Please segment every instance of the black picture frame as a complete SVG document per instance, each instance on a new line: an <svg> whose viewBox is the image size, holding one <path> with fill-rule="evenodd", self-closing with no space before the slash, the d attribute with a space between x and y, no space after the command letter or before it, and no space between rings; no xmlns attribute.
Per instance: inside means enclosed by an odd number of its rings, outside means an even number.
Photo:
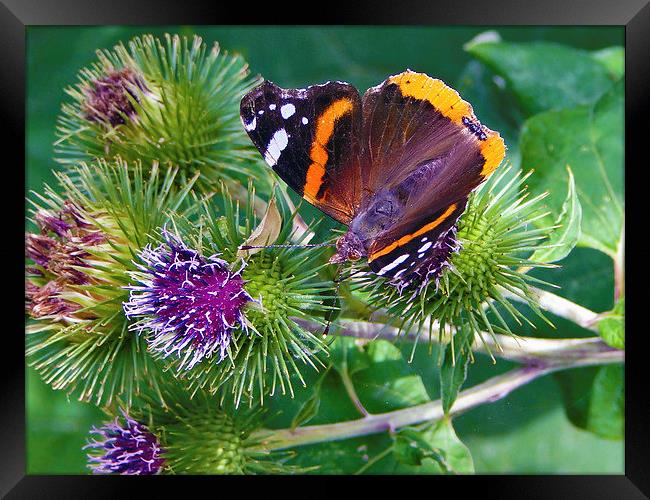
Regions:
<svg viewBox="0 0 650 500"><path fill-rule="evenodd" d="M138 0L102 2L86 0L3 0L0 4L0 50L2 121L4 125L4 181L7 185L3 196L5 231L2 252L6 266L4 312L24 324L24 300L15 290L24 285L24 228L16 207L25 207L25 176L19 174L21 165L25 165L25 75L26 27L36 25L89 25L122 24L132 25L281 24L365 24L476 25L624 25L626 38L626 172L626 212L642 231L626 231L631 242L627 245L626 264L633 272L628 274L627 323L626 378L625 475L604 476L534 476L408 477L409 482L434 481L430 487L440 496L440 485L480 488L482 497L515 498L647 498L650 494L649 463L650 437L647 399L644 390L650 364L644 361L645 351L641 347L643 330L635 328L640 294L633 292L639 287L644 263L635 256L642 252L645 209L639 205L643 197L634 195L643 188L635 173L647 167L645 126L650 85L650 61L646 54L650 39L650 7L647 0L608 1L558 0L519 2L515 0L483 2L467 0L447 0L443 2L330 2L318 4L319 14L317 20L308 15L313 6L302 3L268 3L260 12L251 4L235 10L215 2ZM24 340L17 325L4 328L0 383L2 387L0 419L0 495L10 498L41 498L114 497L121 488L145 487L149 495L168 488L170 478L143 481L130 478L87 476L27 476L25 470L25 377ZM328 489L330 494L357 481L363 486L383 488L387 478L341 478ZM177 478L183 480L215 481L215 478ZM320 478L301 479L291 481L310 482ZM237 481L230 477L219 481Z"/></svg>

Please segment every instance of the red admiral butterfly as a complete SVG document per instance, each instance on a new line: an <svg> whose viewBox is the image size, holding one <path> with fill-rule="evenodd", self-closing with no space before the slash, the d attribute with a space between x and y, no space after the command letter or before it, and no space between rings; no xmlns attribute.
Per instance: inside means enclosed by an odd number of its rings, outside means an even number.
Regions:
<svg viewBox="0 0 650 500"><path fill-rule="evenodd" d="M465 209L469 194L498 167L505 154L505 145L499 134L483 126L475 116L471 106L441 80L407 70L367 90L362 99L355 87L343 82L331 82L302 89L283 89L267 80L243 97L240 108L242 121L246 131L267 162L290 187L310 203L349 228L337 242L337 252L329 261L335 263L366 257L371 270L379 275L388 277L400 288L418 277L421 282L432 275L437 279L455 245L456 221Z"/></svg>

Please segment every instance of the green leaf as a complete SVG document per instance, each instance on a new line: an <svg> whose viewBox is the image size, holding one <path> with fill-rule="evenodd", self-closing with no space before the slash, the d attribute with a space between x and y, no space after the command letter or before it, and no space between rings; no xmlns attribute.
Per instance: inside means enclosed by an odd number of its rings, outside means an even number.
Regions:
<svg viewBox="0 0 650 500"><path fill-rule="evenodd" d="M384 340L377 340L367 344L366 352L370 363L369 367L356 373L353 379L357 394L367 410L372 413L379 413L407 407L428 402L430 398L420 376L414 372L413 368L404 358L401 351L393 344Z"/></svg>
<svg viewBox="0 0 650 500"><path fill-rule="evenodd" d="M473 331L469 328L462 328L454 338L445 348L444 360L441 366L440 377L441 396L444 413L447 414L458 396L458 392L465 381L467 376L467 369L471 354L471 346L473 339Z"/></svg>
<svg viewBox="0 0 650 500"><path fill-rule="evenodd" d="M591 54L594 59L603 65L608 71L611 78L617 80L623 77L625 68L624 67L624 48L620 46L615 46L602 49Z"/></svg>
<svg viewBox="0 0 650 500"><path fill-rule="evenodd" d="M432 447L421 431L413 428L404 428L397 433L394 438L393 452L396 460L403 464L413 466L422 466L425 459L432 459L439 465L444 472L452 472L444 456L442 450Z"/></svg>
<svg viewBox="0 0 650 500"><path fill-rule="evenodd" d="M507 85L518 99L524 111L531 115L551 109L571 108L577 105L592 104L606 91L611 87L612 83L607 67L592 57L589 52L557 44L542 42L525 43L486 42L470 44L465 49L504 79Z"/></svg>
<svg viewBox="0 0 650 500"><path fill-rule="evenodd" d="M303 402L292 420L290 428L293 429L308 422L318 414L320 407L321 399L320 395L323 382L329 371L330 370L325 370L314 383L312 387L312 393L310 397Z"/></svg>
<svg viewBox="0 0 650 500"><path fill-rule="evenodd" d="M624 434L624 369L622 364L601 367L595 377L592 392L589 424L587 428L600 436L613 439L622 439Z"/></svg>
<svg viewBox="0 0 650 500"><path fill-rule="evenodd" d="M556 378L560 384L563 394L565 410L569 419L575 426L589 431L601 437L609 439L622 439L624 427L624 372L623 365L618 364L599 367L589 367L556 374Z"/></svg>
<svg viewBox="0 0 650 500"><path fill-rule="evenodd" d="M550 263L559 261L563 259L571 252L578 242L582 217L582 209L577 195L574 176L570 168L567 168L569 177L568 182L568 189L567 196L562 206L560 214L554 224L559 227L552 231L548 239L544 244L548 248L538 248L529 259L534 262Z"/></svg>
<svg viewBox="0 0 650 500"><path fill-rule="evenodd" d="M364 345L355 338L338 336L330 348L330 359L334 368L339 372L344 371L351 375L370 366L371 362L365 350Z"/></svg>
<svg viewBox="0 0 650 500"><path fill-rule="evenodd" d="M344 377L350 377L358 397L366 409L372 413L380 413L427 402L430 398L420 376L414 373L413 367L405 360L400 349L388 341L382 340L360 342L359 340L345 337L338 337L330 349L330 356L334 368Z"/></svg>
<svg viewBox="0 0 650 500"><path fill-rule="evenodd" d="M598 326L600 335L604 342L613 347L620 349L625 349L625 313L624 296L621 299L617 301L612 311L604 315L604 318L599 321Z"/></svg>
<svg viewBox="0 0 650 500"><path fill-rule="evenodd" d="M473 461L469 450L459 439L453 427L451 420L446 417L423 430L419 430L412 428L406 428L399 431L394 437L394 445L393 450L395 459L402 464L413 466L425 466L427 458L434 461L441 473L458 473L469 474L474 473Z"/></svg>
<svg viewBox="0 0 650 500"><path fill-rule="evenodd" d="M564 202L563 191L568 180L567 165L574 173L578 196L582 209L581 233L578 244L602 251L614 258L619 244L623 217L623 86L622 80L592 106L582 106L556 111L545 112L530 118L523 126L520 142L523 166L535 168L535 173L528 179L532 193L550 192L547 200L551 215L539 223L550 224L560 216Z"/></svg>

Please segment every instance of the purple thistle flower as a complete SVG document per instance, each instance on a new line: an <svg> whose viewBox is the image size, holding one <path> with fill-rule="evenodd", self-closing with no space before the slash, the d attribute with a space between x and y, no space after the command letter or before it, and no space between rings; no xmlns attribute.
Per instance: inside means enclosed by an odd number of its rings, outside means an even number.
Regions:
<svg viewBox="0 0 650 500"><path fill-rule="evenodd" d="M147 91L146 85L140 76L132 68L125 68L118 71L114 70L109 72L106 76L93 81L85 91L86 100L83 106L86 120L103 123L115 127L125 123L124 115L131 119L136 118L137 114L129 96L139 103L138 89L142 91Z"/></svg>
<svg viewBox="0 0 650 500"><path fill-rule="evenodd" d="M126 424L121 425L118 416L114 422L105 424L99 429L93 427L90 432L99 435L101 439L91 439L84 449L90 448L95 451L88 454L89 466L95 474L150 475L157 474L161 469L165 461L161 456L164 452L155 436L145 426L130 418L126 412L121 410Z"/></svg>
<svg viewBox="0 0 650 500"><path fill-rule="evenodd" d="M151 348L163 352L165 357L175 352L181 357L184 350L186 354L181 364L189 369L206 357L210 358L215 351L220 351L220 362L226 355L232 332L236 327L247 328L242 309L245 304L254 300L243 287L244 281L240 275L243 268L235 274L229 270L227 262L214 255L206 258L188 247L180 240L163 230L166 243L154 249L149 244L139 255L144 265L137 265L146 274L134 273L141 286L130 286L130 300L123 305L127 317L144 317L141 321L132 326L133 330L151 332L149 343Z"/></svg>

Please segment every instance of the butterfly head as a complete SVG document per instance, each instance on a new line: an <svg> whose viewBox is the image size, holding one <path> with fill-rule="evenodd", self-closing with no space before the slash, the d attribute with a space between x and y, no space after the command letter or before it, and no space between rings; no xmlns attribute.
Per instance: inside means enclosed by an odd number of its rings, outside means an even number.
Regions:
<svg viewBox="0 0 650 500"><path fill-rule="evenodd" d="M367 255L364 245L357 235L353 231L349 231L339 238L336 243L337 252L329 259L329 263L340 263L348 261L356 261Z"/></svg>

